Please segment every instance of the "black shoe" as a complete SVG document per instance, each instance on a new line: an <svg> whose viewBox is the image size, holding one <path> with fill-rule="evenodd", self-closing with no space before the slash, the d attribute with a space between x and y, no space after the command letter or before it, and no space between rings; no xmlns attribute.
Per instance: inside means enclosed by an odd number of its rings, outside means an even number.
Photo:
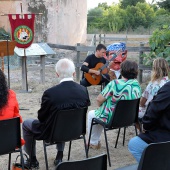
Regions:
<svg viewBox="0 0 170 170"><path fill-rule="evenodd" d="M55 167L56 166L62 162L62 159L55 159L54 162Z"/></svg>
<svg viewBox="0 0 170 170"><path fill-rule="evenodd" d="M32 160L30 164L30 159L29 159L25 161L24 162L24 166L31 168L35 168L38 169L39 167L39 162L37 160L33 161Z"/></svg>

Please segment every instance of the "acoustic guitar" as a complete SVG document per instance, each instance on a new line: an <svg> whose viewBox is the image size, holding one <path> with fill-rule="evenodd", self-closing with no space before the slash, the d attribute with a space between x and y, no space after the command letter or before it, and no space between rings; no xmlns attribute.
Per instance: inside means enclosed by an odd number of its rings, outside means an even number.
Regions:
<svg viewBox="0 0 170 170"><path fill-rule="evenodd" d="M87 81L92 85L98 85L100 83L102 76L105 77L105 76L103 75L108 73L108 66L111 61L113 61L122 50L118 50L116 53L112 54L112 58L109 60L107 60L105 64L101 63L96 64L95 68L91 68L91 69L100 71L100 75L97 75L93 73L85 73L84 75Z"/></svg>

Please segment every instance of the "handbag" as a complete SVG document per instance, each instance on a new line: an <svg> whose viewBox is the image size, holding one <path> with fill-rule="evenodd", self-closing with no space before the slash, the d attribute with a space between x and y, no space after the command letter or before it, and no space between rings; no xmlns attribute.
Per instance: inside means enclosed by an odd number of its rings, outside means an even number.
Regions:
<svg viewBox="0 0 170 170"><path fill-rule="evenodd" d="M17 161L19 157L22 157L19 155L16 157L15 163L12 164L12 170L22 170L22 164L21 164L21 161L20 161L20 163L17 163ZM26 165L24 165L24 170L29 170L29 167L26 166ZM27 160L28 160L28 158L26 154L23 155L26 157ZM22 160L20 159L20 160Z"/></svg>

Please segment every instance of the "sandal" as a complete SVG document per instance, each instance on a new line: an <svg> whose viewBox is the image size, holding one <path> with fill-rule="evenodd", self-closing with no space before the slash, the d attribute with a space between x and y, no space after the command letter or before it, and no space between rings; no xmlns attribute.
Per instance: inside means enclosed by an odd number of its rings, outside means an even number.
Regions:
<svg viewBox="0 0 170 170"><path fill-rule="evenodd" d="M97 150L101 148L101 143L99 141L97 145L92 145L91 143L89 147L93 149Z"/></svg>

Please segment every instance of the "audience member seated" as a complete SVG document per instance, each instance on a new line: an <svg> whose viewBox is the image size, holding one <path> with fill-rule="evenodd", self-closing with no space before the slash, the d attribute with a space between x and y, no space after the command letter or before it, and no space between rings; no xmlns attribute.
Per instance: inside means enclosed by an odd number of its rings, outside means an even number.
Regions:
<svg viewBox="0 0 170 170"><path fill-rule="evenodd" d="M81 71L83 71L82 81L81 79L80 84L86 87L88 86L102 84L104 81L106 85L110 80L108 73L108 69L107 68L103 70L102 75L101 77L101 73L99 69L105 64L106 64L106 59L103 57L106 53L106 47L102 44L98 44L97 48L96 46L96 50L95 54L92 54L88 56L87 57L82 65L81 70ZM86 75L83 74L85 73Z"/></svg>
<svg viewBox="0 0 170 170"><path fill-rule="evenodd" d="M151 76L151 80L147 86L143 93L140 101L139 114L139 118L142 118L146 111L146 109L149 103L157 93L160 88L166 83L169 81L168 75L169 69L168 63L165 59L161 58L158 58L153 61L152 73Z"/></svg>
<svg viewBox="0 0 170 170"><path fill-rule="evenodd" d="M20 123L22 123L22 118L20 114L19 113L19 107L15 92L12 90L8 88L6 78L2 70L0 68L0 120L3 120L12 118L16 117L20 117ZM24 145L25 142L22 138L21 140L21 144Z"/></svg>
<svg viewBox="0 0 170 170"><path fill-rule="evenodd" d="M41 107L38 112L38 119L28 119L23 122L23 135L26 142L24 149L29 156L29 160L24 164L28 165L30 163L32 168L39 167L39 163L36 158L35 144L36 140L32 141L33 137L39 137L41 136L42 140L47 138L50 131L52 127L50 125L52 124L53 120L53 116L56 112L60 110L77 108L89 106L90 102L88 92L86 88L74 82L73 78L75 74L75 68L74 63L70 60L66 58L62 59L60 59L55 66L57 78L59 78L60 82L59 84L46 90L43 95L42 98ZM57 147L58 152L57 153L56 158L54 161L54 165L58 165L62 161L64 148L65 143L59 143L58 142ZM32 158L30 158L31 152L31 147L33 141L33 149ZM43 134L45 135L43 137L42 134Z"/></svg>
<svg viewBox="0 0 170 170"><path fill-rule="evenodd" d="M145 113L142 119L143 127L143 132L139 134L139 136L134 137L129 141L128 148L129 150L136 160L138 162L140 161L143 150L151 143L156 143L170 141L170 82L168 82L165 84L159 89L157 94L149 104Z"/></svg>
<svg viewBox="0 0 170 170"><path fill-rule="evenodd" d="M111 81L98 96L97 99L97 104L99 108L95 110L91 110L88 114L88 133L90 132L91 122L93 118L97 118L107 123L109 122L112 115L115 107L118 101L126 99L127 100L140 98L141 96L141 90L139 82L136 80L138 72L138 67L137 63L133 61L125 60L125 61L121 63L121 74L122 78L120 79L116 79ZM92 133L90 143L90 147L94 149L99 149L101 145L100 144L100 137L103 129L101 125L94 125L92 131Z"/></svg>

